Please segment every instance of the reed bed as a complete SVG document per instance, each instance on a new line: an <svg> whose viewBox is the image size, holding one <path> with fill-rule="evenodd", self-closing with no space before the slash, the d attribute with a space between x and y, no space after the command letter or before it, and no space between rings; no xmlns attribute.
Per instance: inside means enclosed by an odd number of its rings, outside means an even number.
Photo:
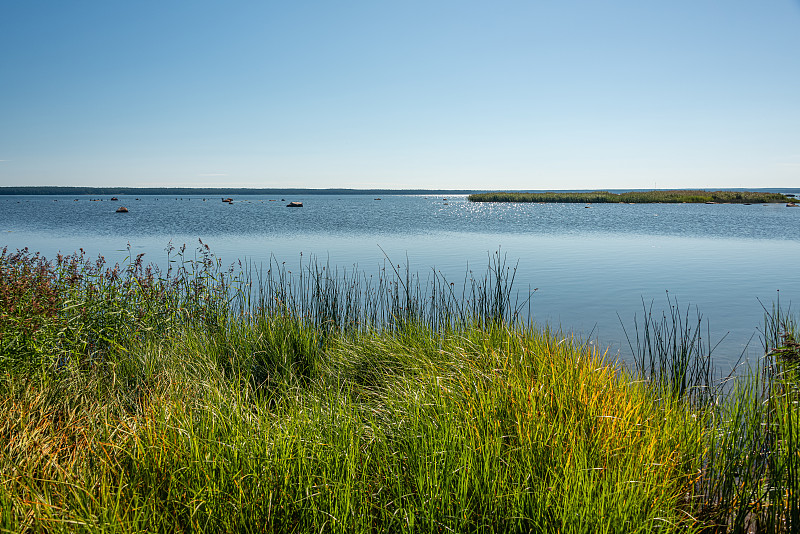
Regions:
<svg viewBox="0 0 800 534"><path fill-rule="evenodd" d="M295 274L276 261L260 269L247 264L227 269L203 244L191 257L173 249L165 271L143 265L141 256L118 268L79 254L50 261L25 251L0 256L0 532L268 531L273 532L792 532L800 523L798 518L796 324L778 305L768 312L763 333L765 356L756 366L720 381L711 364L712 348L675 302L660 318L650 310L636 327L637 366L629 368L562 332L528 323L529 295L515 296L512 289L514 270L499 253L490 256L486 275L453 284L434 272L426 280L390 262L374 277L309 261Z"/></svg>
<svg viewBox="0 0 800 534"><path fill-rule="evenodd" d="M778 193L739 191L674 190L655 190L653 191L635 191L617 194L606 191L580 192L567 192L559 193L553 192L533 193L498 192L474 194L468 196L468 200L474 202L528 202L551 203L742 203L778 203L793 202L793 199Z"/></svg>

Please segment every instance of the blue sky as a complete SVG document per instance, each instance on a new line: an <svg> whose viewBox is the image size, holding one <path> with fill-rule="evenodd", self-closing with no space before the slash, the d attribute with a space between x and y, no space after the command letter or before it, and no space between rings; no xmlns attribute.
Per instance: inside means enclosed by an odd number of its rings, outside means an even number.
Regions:
<svg viewBox="0 0 800 534"><path fill-rule="evenodd" d="M800 183L800 2L794 0L555 1L493 2L454 1L236 2L7 0L0 5L0 185L81 185L516 189L726 187L797 187Z"/></svg>

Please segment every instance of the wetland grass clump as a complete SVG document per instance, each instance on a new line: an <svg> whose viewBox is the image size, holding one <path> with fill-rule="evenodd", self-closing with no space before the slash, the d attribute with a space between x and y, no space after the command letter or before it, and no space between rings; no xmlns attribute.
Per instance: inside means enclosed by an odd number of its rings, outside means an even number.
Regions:
<svg viewBox="0 0 800 534"><path fill-rule="evenodd" d="M473 194L468 196L468 200L473 202L562 203L734 203L741 204L764 203L781 203L792 202L790 197L777 193L739 191L674 190L673 190L656 190L652 191L635 191L617 194L606 191L580 192L555 192L533 193L500 192Z"/></svg>
<svg viewBox="0 0 800 534"><path fill-rule="evenodd" d="M629 339L638 378L645 382L654 398L674 403L677 398L692 407L691 417L702 423L697 471L691 490L695 519L703 532L795 532L800 526L800 422L800 393L796 352L797 323L791 314L781 308L779 299L770 310L765 309L765 320L761 338L765 355L753 365L743 364L724 377L715 375L711 354L719 343L712 345L708 330L704 340L702 317L698 311L693 321L688 307L684 313L668 296L668 311L654 316L652 304L645 311L641 324L634 322L636 344Z"/></svg>
<svg viewBox="0 0 800 534"><path fill-rule="evenodd" d="M492 255L486 277L466 279L458 288L436 273L427 283L393 263L373 277L310 262L294 274L276 261L264 268L225 269L204 245L191 261L180 250L166 273L143 265L139 257L120 269L77 256L50 262L29 253L0 253L1 341L12 349L0 364L0 531L457 532L742 532L754 525L768 532L790 532L797 524L797 457L796 373L778 364L792 325L784 315L772 316L778 337L766 342L768 358L757 369L711 395L691 393L712 380L705 364L695 365L694 323L655 321L638 346L654 360L632 371L568 335L525 322L526 298L512 298L513 271L499 254ZM676 359L662 350L689 340L689 354ZM46 297L50 307L21 304Z"/></svg>

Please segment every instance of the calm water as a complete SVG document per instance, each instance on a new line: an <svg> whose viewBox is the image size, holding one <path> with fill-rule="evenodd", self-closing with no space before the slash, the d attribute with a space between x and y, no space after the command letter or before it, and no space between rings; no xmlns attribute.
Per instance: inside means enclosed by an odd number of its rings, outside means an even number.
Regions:
<svg viewBox="0 0 800 534"><path fill-rule="evenodd" d="M465 197L417 196L356 196L307 195L298 197L241 196L230 206L217 198L160 196L122 197L120 202L90 202L88 197L36 196L0 197L0 245L13 249L25 247L49 256L83 248L93 255L101 254L113 262L125 260L129 243L133 254L144 253L146 261L164 263L168 243L194 249L201 238L227 264L244 258L263 263L272 256L292 266L312 255L344 268L356 265L363 271L378 270L387 255L395 264L409 262L412 270L424 274L434 267L453 281L461 281L468 269L483 274L490 254L500 250L511 265L518 264L515 287L523 292L537 287L533 302L534 321L561 327L626 355L626 344L617 314L631 327L635 313L641 316L643 300L660 311L666 307L666 292L683 306L697 307L710 324L712 342L727 336L716 352L721 367L737 360L763 319L760 301L769 307L780 293L781 304L800 303L800 210L778 205L593 205L588 209L582 204L470 204ZM749 352L751 359L758 356L759 341L754 337ZM292 200L305 202L302 209L286 209L285 204ZM130 208L127 214L114 213L119 204Z"/></svg>

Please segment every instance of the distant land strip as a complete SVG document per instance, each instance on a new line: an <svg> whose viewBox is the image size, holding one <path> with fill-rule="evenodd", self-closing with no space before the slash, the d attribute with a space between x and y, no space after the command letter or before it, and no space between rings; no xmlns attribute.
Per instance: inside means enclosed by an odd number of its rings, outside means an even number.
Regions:
<svg viewBox="0 0 800 534"><path fill-rule="evenodd" d="M428 189L360 189L338 188L321 189L301 188L161 188L139 187L92 187L70 186L8 186L0 188L0 195L204 195L213 196L218 195L228 197L232 195L290 195L313 194L338 195L377 195L456 194L467 194L472 193L476 190Z"/></svg>
<svg viewBox="0 0 800 534"><path fill-rule="evenodd" d="M671 190L655 190L653 191L634 191L616 194L606 191L580 192L550 192L538 193L494 192L474 194L469 195L468 199L473 202L534 203L738 203L742 204L761 203L792 203L795 199L779 193L742 191Z"/></svg>

